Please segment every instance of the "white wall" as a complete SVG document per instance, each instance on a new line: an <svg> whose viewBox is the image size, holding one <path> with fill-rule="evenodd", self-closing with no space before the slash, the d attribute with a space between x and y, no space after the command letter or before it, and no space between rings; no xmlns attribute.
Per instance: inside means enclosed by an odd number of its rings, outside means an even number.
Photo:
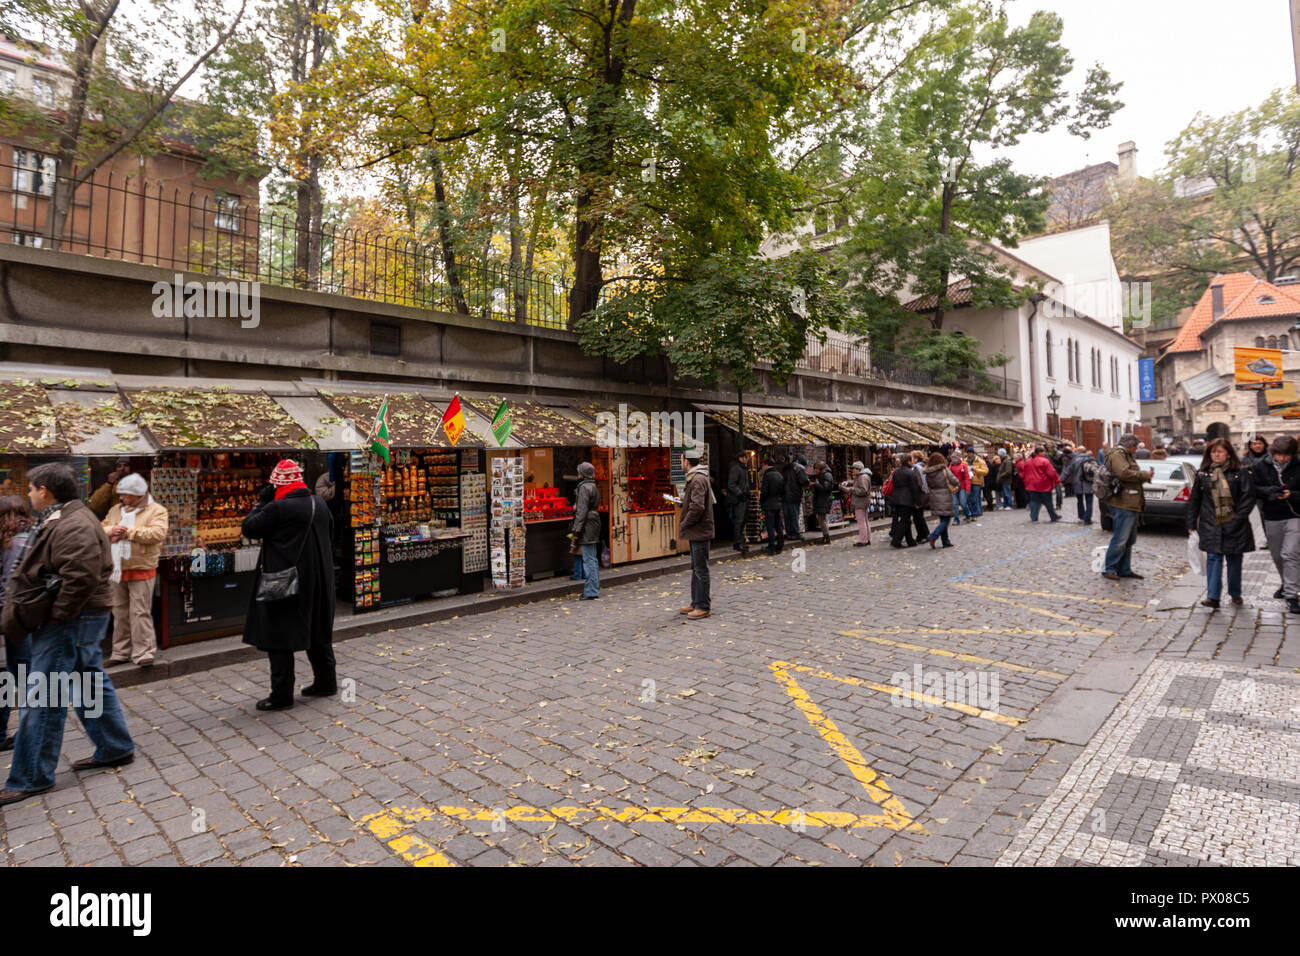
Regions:
<svg viewBox="0 0 1300 956"><path fill-rule="evenodd" d="M1043 292L1076 311L1097 319L1112 328L1123 330L1121 284L1111 253L1109 226L1106 221L1096 225L1021 241L1013 253L1032 265L1058 278L1060 283L1048 283Z"/></svg>

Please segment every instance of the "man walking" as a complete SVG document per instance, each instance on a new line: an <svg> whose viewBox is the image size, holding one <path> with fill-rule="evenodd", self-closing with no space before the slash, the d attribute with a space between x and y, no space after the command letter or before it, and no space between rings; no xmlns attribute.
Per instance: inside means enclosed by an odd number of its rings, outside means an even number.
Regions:
<svg viewBox="0 0 1300 956"><path fill-rule="evenodd" d="M715 532L713 509L715 498L711 486L707 467L700 464L703 454L703 448L697 446L684 450L681 463L686 476L682 500L678 537L690 542L692 577L692 596L690 605L680 609L689 619L699 619L709 616L711 607L708 559L709 547Z"/></svg>
<svg viewBox="0 0 1300 956"><path fill-rule="evenodd" d="M585 581L581 600L587 600L599 598L599 572L600 564L598 555L601 533L600 499L593 463L584 461L578 465L579 481L575 494L575 510L571 533L576 543L580 546Z"/></svg>
<svg viewBox="0 0 1300 956"><path fill-rule="evenodd" d="M1113 478L1110 494L1101 501L1110 511L1113 527L1112 539L1106 554L1106 562L1103 577L1112 580L1123 578L1144 578L1131 570L1131 549L1137 533L1138 516L1144 509L1144 483L1153 477L1153 469L1142 470L1137 464L1133 454L1139 443L1135 434L1127 433L1120 438L1118 445L1107 454L1105 466Z"/></svg>
<svg viewBox="0 0 1300 956"><path fill-rule="evenodd" d="M1059 475L1042 446L1036 446L1032 456L1024 462L1023 477L1026 491L1029 497L1030 522L1037 522L1041 507L1046 506L1052 524L1060 520L1054 508L1052 500L1052 491L1059 483Z"/></svg>
<svg viewBox="0 0 1300 956"><path fill-rule="evenodd" d="M107 631L111 602L108 585L113 566L108 539L88 506L79 500L76 480L67 465L49 462L28 471L29 497L37 520L7 588L0 626L11 641L32 634L32 656L27 687L40 683L48 689L44 700L23 707L8 781L0 792L0 807L53 788L68 706L72 705L96 750L92 756L71 763L74 771L131 764L135 748L112 683L101 667L101 643Z"/></svg>
<svg viewBox="0 0 1300 956"><path fill-rule="evenodd" d="M765 551L769 554L776 554L782 552L784 541L783 511L785 481L783 472L784 463L780 456L770 460L761 480L760 497L760 505L765 517L766 543Z"/></svg>
<svg viewBox="0 0 1300 956"><path fill-rule="evenodd" d="M1300 461L1296 457L1299 447L1294 437L1280 436L1272 442L1268 456L1257 459L1251 468L1268 547L1281 579L1279 587L1273 597L1285 599L1291 613L1300 613Z"/></svg>
<svg viewBox="0 0 1300 956"><path fill-rule="evenodd" d="M966 462L970 473L970 480L971 490L968 496L968 505L967 514L969 518L976 519L982 516L984 508L983 502L985 478L988 474L989 468L983 458L975 454L973 450L968 450Z"/></svg>
<svg viewBox="0 0 1300 956"><path fill-rule="evenodd" d="M1068 492L1076 498L1078 515L1080 522L1091 527L1093 510L1093 484L1098 466L1088 449L1082 447L1077 450L1066 449L1066 464L1061 477L1061 482Z"/></svg>
<svg viewBox="0 0 1300 956"><path fill-rule="evenodd" d="M787 540L802 540L800 519L805 490L810 482L802 455L794 454L783 471L785 483L783 515L785 536Z"/></svg>
<svg viewBox="0 0 1300 956"><path fill-rule="evenodd" d="M730 464L726 486L729 508L729 514L733 529L733 549L743 554L749 551L744 532L751 489L751 483L748 452L741 450Z"/></svg>
<svg viewBox="0 0 1300 956"><path fill-rule="evenodd" d="M169 512L148 494L148 484L139 474L127 474L117 484L118 504L112 505L102 525L110 540L113 570L110 580L114 621L111 655L106 664L110 666L131 661L140 666L152 666L157 644L152 615L152 597L162 544L169 527Z"/></svg>
<svg viewBox="0 0 1300 956"><path fill-rule="evenodd" d="M898 465L890 476L890 493L887 499L892 512L890 535L890 546L894 548L903 548L905 540L908 547L918 543L912 539L911 530L914 518L913 513L924 501L920 477L910 463L900 460Z"/></svg>
<svg viewBox="0 0 1300 956"><path fill-rule="evenodd" d="M1015 473L1014 463L1005 449L999 449L998 455L1000 462L997 474L997 481L1001 489L1002 497L1001 510L1011 510L1013 506L1013 484Z"/></svg>

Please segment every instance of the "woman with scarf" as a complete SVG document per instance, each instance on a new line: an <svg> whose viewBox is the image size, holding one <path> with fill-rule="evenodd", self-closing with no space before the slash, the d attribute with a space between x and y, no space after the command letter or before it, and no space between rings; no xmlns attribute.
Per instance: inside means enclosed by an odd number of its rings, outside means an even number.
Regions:
<svg viewBox="0 0 1300 956"><path fill-rule="evenodd" d="M1220 605L1223 566L1227 564L1228 592L1234 605L1242 605L1242 563L1244 554L1256 550L1250 518L1256 501L1255 486L1249 469L1242 467L1231 444L1220 437L1209 442L1194 482L1186 513L1187 533L1199 532L1200 549L1206 553L1207 598L1200 603L1216 610Z"/></svg>
<svg viewBox="0 0 1300 956"><path fill-rule="evenodd" d="M872 487L871 480L872 472L860 461L855 461L852 465L853 479L841 483L841 489L849 496L852 509L856 518L858 531L858 540L854 543L855 547L869 546L871 542L870 538L869 511Z"/></svg>
<svg viewBox="0 0 1300 956"><path fill-rule="evenodd" d="M162 546L169 527L168 510L150 497L145 479L137 473L130 473L118 480L115 490L119 501L108 510L102 526L110 541L113 570L110 580L113 610L112 650L106 667L131 661L140 666L150 666L155 662L156 640L152 612L154 584Z"/></svg>
<svg viewBox="0 0 1300 956"><path fill-rule="evenodd" d="M257 703L257 710L278 710L293 707L294 653L305 649L313 672L313 683L302 690L303 697L332 696L337 690L332 634L334 607L333 568L331 556L332 520L328 508L303 482L302 469L295 461L281 460L271 474L271 484L262 490L259 502L242 523L242 535L263 542L257 577L242 641L267 652L271 675L271 695ZM297 570L297 594L282 598L258 600L264 575L292 568Z"/></svg>

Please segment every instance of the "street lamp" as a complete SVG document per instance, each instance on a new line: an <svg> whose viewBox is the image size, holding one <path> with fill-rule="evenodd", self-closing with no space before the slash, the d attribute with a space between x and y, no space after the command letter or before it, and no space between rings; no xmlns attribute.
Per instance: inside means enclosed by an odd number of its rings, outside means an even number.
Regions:
<svg viewBox="0 0 1300 956"><path fill-rule="evenodd" d="M1054 431L1054 437L1060 438L1060 422L1057 413L1059 406L1061 397L1053 388L1047 397L1047 401L1052 414L1056 421L1056 427Z"/></svg>

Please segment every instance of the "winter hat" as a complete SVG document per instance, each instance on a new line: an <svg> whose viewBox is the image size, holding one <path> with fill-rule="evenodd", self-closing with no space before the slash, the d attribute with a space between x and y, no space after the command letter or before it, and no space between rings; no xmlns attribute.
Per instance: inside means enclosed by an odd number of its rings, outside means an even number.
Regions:
<svg viewBox="0 0 1300 956"><path fill-rule="evenodd" d="M118 482L115 489L118 495L124 494L142 496L148 494L148 487L144 478L137 474L133 473L122 477Z"/></svg>
<svg viewBox="0 0 1300 956"><path fill-rule="evenodd" d="M703 448L699 446L693 446L684 450L683 455L687 460L698 461L703 457Z"/></svg>
<svg viewBox="0 0 1300 956"><path fill-rule="evenodd" d="M595 474L594 465L590 462L580 462L577 469L580 475L587 478L594 478Z"/></svg>
<svg viewBox="0 0 1300 956"><path fill-rule="evenodd" d="M270 480L272 485L279 487L303 481L303 473L301 467L295 462L285 458L277 464L271 473Z"/></svg>
<svg viewBox="0 0 1300 956"><path fill-rule="evenodd" d="M852 465L852 469L865 471L866 469L864 464L860 461L855 461Z"/></svg>

